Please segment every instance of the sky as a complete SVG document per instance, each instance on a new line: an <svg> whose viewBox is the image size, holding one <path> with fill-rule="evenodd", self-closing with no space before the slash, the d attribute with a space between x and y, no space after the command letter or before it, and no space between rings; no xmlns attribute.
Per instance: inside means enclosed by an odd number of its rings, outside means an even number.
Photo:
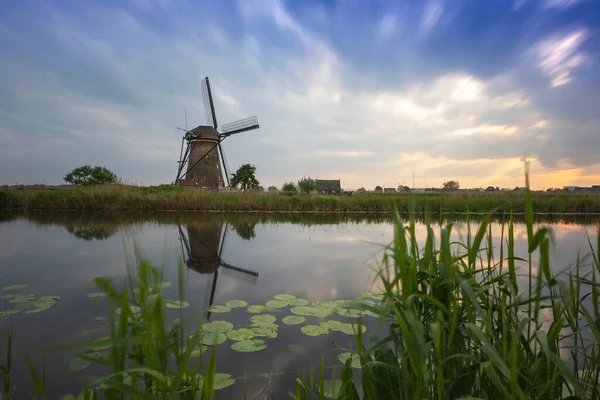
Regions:
<svg viewBox="0 0 600 400"><path fill-rule="evenodd" d="M266 188L306 176L322 179L340 179L344 189L399 186L440 187L447 180L457 180L462 187L524 186L524 159L529 160L532 188L541 189L571 185L600 185L600 0L302 0L194 0L21 0L0 2L0 184L61 184L67 171L84 164L107 166L127 183L142 185L171 184L175 177L186 114L189 128L206 123L200 80L209 76L219 125L256 114L261 128L229 137L222 143L229 168L233 170L246 163L255 164L258 181Z"/></svg>

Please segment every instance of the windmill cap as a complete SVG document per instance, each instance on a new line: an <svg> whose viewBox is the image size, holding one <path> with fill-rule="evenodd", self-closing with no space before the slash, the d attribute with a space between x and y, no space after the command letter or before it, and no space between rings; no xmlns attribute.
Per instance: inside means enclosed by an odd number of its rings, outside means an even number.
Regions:
<svg viewBox="0 0 600 400"><path fill-rule="evenodd" d="M214 127L205 125L201 125L189 131L198 137L198 138L202 138L218 140L219 136L218 137L218 132Z"/></svg>

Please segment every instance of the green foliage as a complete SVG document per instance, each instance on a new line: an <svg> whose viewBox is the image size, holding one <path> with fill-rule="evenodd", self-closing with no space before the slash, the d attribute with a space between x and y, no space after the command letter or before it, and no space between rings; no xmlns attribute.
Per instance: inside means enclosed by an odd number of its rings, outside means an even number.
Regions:
<svg viewBox="0 0 600 400"><path fill-rule="evenodd" d="M456 181L452 180L443 183L443 190L448 191L455 191L459 189L460 187L459 183Z"/></svg>
<svg viewBox="0 0 600 400"><path fill-rule="evenodd" d="M238 169L232 176L230 181L231 187L239 187L243 191L254 190L258 190L260 186L258 181L255 176L256 168L254 165L248 164L244 164L238 168Z"/></svg>
<svg viewBox="0 0 600 400"><path fill-rule="evenodd" d="M300 192L303 193L309 193L318 189L318 183L316 179L313 179L309 177L304 177L300 179L299 179L297 183L297 187Z"/></svg>
<svg viewBox="0 0 600 400"><path fill-rule="evenodd" d="M71 184L82 186L89 186L96 185L113 184L118 182L118 178L114 173L103 166L99 166L93 167L89 165L84 165L74 169L65 175L64 181Z"/></svg>
<svg viewBox="0 0 600 400"><path fill-rule="evenodd" d="M296 185L292 182L287 182L283 184L282 188L282 192L287 193L297 193L298 189Z"/></svg>
<svg viewBox="0 0 600 400"><path fill-rule="evenodd" d="M269 191L267 192L277 192L278 190L279 189L275 186L269 186L267 190Z"/></svg>

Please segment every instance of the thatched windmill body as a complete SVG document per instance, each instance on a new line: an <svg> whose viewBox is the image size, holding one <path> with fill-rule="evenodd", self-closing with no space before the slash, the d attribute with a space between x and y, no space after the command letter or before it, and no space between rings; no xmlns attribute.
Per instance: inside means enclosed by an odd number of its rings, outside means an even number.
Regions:
<svg viewBox="0 0 600 400"><path fill-rule="evenodd" d="M177 128L185 132L182 142L175 183L179 185L194 186L210 189L217 189L230 186L228 172L221 142L229 136L259 128L258 119L254 116L230 123L222 125L219 132L212 94L209 80L206 76L202 81L202 89L207 125L200 125L190 130Z"/></svg>

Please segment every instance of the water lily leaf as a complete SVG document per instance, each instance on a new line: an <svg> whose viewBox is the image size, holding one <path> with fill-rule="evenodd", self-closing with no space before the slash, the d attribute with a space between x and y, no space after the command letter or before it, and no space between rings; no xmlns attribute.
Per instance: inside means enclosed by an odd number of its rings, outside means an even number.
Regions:
<svg viewBox="0 0 600 400"><path fill-rule="evenodd" d="M368 329L363 325L359 324L343 323L340 329L341 333L342 332L349 335L354 335L360 332L363 333Z"/></svg>
<svg viewBox="0 0 600 400"><path fill-rule="evenodd" d="M309 304L309 301L305 299L297 298L295 299L293 299L289 300L289 305L296 307L297 306L305 306Z"/></svg>
<svg viewBox="0 0 600 400"><path fill-rule="evenodd" d="M301 355L306 355L307 353L306 349L299 345L292 344L288 345L288 347L290 350L296 354Z"/></svg>
<svg viewBox="0 0 600 400"><path fill-rule="evenodd" d="M287 316L282 319L282 322L287 325L295 325L303 323L306 321L306 318L302 316L294 315L292 316Z"/></svg>
<svg viewBox="0 0 600 400"><path fill-rule="evenodd" d="M0 295L0 299L9 299L14 297L16 295L12 294L2 294L4 295Z"/></svg>
<svg viewBox="0 0 600 400"><path fill-rule="evenodd" d="M96 322L97 321L101 321L105 319L104 318L99 316L98 316L94 318Z"/></svg>
<svg viewBox="0 0 600 400"><path fill-rule="evenodd" d="M343 323L339 321L333 320L327 320L329 321L325 321L321 322L320 326L326 329L328 329L334 331L340 331L342 327Z"/></svg>
<svg viewBox="0 0 600 400"><path fill-rule="evenodd" d="M256 340L249 340L239 341L231 345L231 349L238 352L254 352L262 350L267 347L264 340L254 339Z"/></svg>
<svg viewBox="0 0 600 400"><path fill-rule="evenodd" d="M36 303L40 302L50 303L54 304L57 300L61 299L61 296L44 296L37 299Z"/></svg>
<svg viewBox="0 0 600 400"><path fill-rule="evenodd" d="M208 307L208 309L207 310L214 313L223 313L231 311L231 308L223 305L215 305Z"/></svg>
<svg viewBox="0 0 600 400"><path fill-rule="evenodd" d="M289 303L288 301L284 300L271 300L266 302L266 306L269 308L273 309L286 307Z"/></svg>
<svg viewBox="0 0 600 400"><path fill-rule="evenodd" d="M28 303L36 301L35 295L33 294L18 294L13 297L13 298L9 300L9 303L16 304L21 304Z"/></svg>
<svg viewBox="0 0 600 400"><path fill-rule="evenodd" d="M92 364L92 361L75 356L71 361L69 365L69 370L73 372L82 370Z"/></svg>
<svg viewBox="0 0 600 400"><path fill-rule="evenodd" d="M316 312L314 308L310 307L301 306L299 307L294 307L289 310L294 314L304 316L313 316Z"/></svg>
<svg viewBox="0 0 600 400"><path fill-rule="evenodd" d="M107 336L106 337L102 337L92 340L92 342L85 346L86 351L87 350L102 350L107 349L112 347L111 337Z"/></svg>
<svg viewBox="0 0 600 400"><path fill-rule="evenodd" d="M252 317L251 316L251 320L254 324L258 325L265 324L272 324L276 321L276 317L268 314L259 314L261 315L256 315Z"/></svg>
<svg viewBox="0 0 600 400"><path fill-rule="evenodd" d="M261 313L266 312L271 310L267 307L262 305L250 305L249 307L248 305L247 311L250 313Z"/></svg>
<svg viewBox="0 0 600 400"><path fill-rule="evenodd" d="M221 332L204 332L201 336L200 342L205 345L210 346L217 345L221 344L226 341L227 338L225 334Z"/></svg>
<svg viewBox="0 0 600 400"><path fill-rule="evenodd" d="M335 312L335 309L331 308L327 306L323 307L324 306L316 306L318 307L313 307L314 310L313 315L320 318L325 318L331 315Z"/></svg>
<svg viewBox="0 0 600 400"><path fill-rule="evenodd" d="M94 292L96 293L92 293L88 294L88 297L93 298L97 298L106 297L106 293L102 292Z"/></svg>
<svg viewBox="0 0 600 400"><path fill-rule="evenodd" d="M228 339L236 341L241 341L248 340L254 338L255 334L253 330L246 328L241 328L237 330L231 330L227 331L226 335Z"/></svg>
<svg viewBox="0 0 600 400"><path fill-rule="evenodd" d="M359 303L370 306L376 306L376 303L374 301L366 299L359 299L355 301L358 303Z"/></svg>
<svg viewBox="0 0 600 400"><path fill-rule="evenodd" d="M273 296L275 300L276 299L279 300L288 301L292 300L296 298L296 296L288 294L277 294Z"/></svg>
<svg viewBox="0 0 600 400"><path fill-rule="evenodd" d="M276 338L277 336L277 325L253 325L251 329L254 332L255 336L259 337Z"/></svg>
<svg viewBox="0 0 600 400"><path fill-rule="evenodd" d="M381 316L369 310L365 310L363 311L364 315L365 315L376 318L378 318Z"/></svg>
<svg viewBox="0 0 600 400"><path fill-rule="evenodd" d="M50 305L45 305L40 306L36 306L36 308L26 311L26 314L36 313L47 310L48 309L52 306Z"/></svg>
<svg viewBox="0 0 600 400"><path fill-rule="evenodd" d="M375 300L382 300L383 298L383 294L374 293L370 292L361 292L361 296L371 298Z"/></svg>
<svg viewBox="0 0 600 400"><path fill-rule="evenodd" d="M348 359L351 359L351 367L354 368L361 369L360 357L357 353L345 352L338 355L338 358L344 365Z"/></svg>
<svg viewBox="0 0 600 400"><path fill-rule="evenodd" d="M338 308L348 308L352 306L352 302L351 300L347 300L341 299L333 302Z"/></svg>
<svg viewBox="0 0 600 400"><path fill-rule="evenodd" d="M309 336L316 336L325 335L329 333L330 332L326 329L318 325L306 325L301 327L301 332Z"/></svg>
<svg viewBox="0 0 600 400"><path fill-rule="evenodd" d="M157 282L155 286L158 288L164 288L170 286L171 286L172 283L171 282L163 281L161 282Z"/></svg>
<svg viewBox="0 0 600 400"><path fill-rule="evenodd" d="M224 321L216 320L209 323L205 323L201 326L204 331L216 333L216 332L220 332L224 333L232 329L233 329L233 324L227 321Z"/></svg>
<svg viewBox="0 0 600 400"><path fill-rule="evenodd" d="M132 305L129 307L132 314L136 314L140 313L142 309L138 306L134 305ZM115 310L116 313L120 315L123 309L119 308Z"/></svg>
<svg viewBox="0 0 600 400"><path fill-rule="evenodd" d="M235 380L233 379L231 374L221 373L216 373L214 376L213 390L217 390L227 388L235 383ZM199 383L199 387L203 387L204 381L204 377L201 377L198 382Z"/></svg>
<svg viewBox="0 0 600 400"><path fill-rule="evenodd" d="M248 303L242 300L230 300L225 303L225 307L226 306L230 308L237 308L246 307Z"/></svg>
<svg viewBox="0 0 600 400"><path fill-rule="evenodd" d="M337 398L340 393L342 386L342 382L339 378L334 380L324 380L323 383L322 392L325 397L332 398Z"/></svg>
<svg viewBox="0 0 600 400"><path fill-rule="evenodd" d="M175 308L180 309L188 307L190 305L189 303L185 301L171 300L166 300L165 303L165 307L170 308Z"/></svg>
<svg viewBox="0 0 600 400"><path fill-rule="evenodd" d="M0 311L0 317L5 317L19 313L21 311L18 309L8 309L10 310Z"/></svg>
<svg viewBox="0 0 600 400"><path fill-rule="evenodd" d="M132 290L132 291L137 294L141 293L141 289L143 288L137 287ZM147 287L146 290L147 293L151 293L155 290L151 287Z"/></svg>
<svg viewBox="0 0 600 400"><path fill-rule="evenodd" d="M190 358L193 358L201 356L208 348L207 346L202 345L200 346L199 346L190 352Z"/></svg>
<svg viewBox="0 0 600 400"><path fill-rule="evenodd" d="M351 309L342 309L337 311L337 315L338 314L345 317L352 318L359 318L363 316L363 312L361 310Z"/></svg>
<svg viewBox="0 0 600 400"><path fill-rule="evenodd" d="M14 291L23 289L28 287L28 285L26 284L17 284L8 286L2 288L3 291Z"/></svg>

